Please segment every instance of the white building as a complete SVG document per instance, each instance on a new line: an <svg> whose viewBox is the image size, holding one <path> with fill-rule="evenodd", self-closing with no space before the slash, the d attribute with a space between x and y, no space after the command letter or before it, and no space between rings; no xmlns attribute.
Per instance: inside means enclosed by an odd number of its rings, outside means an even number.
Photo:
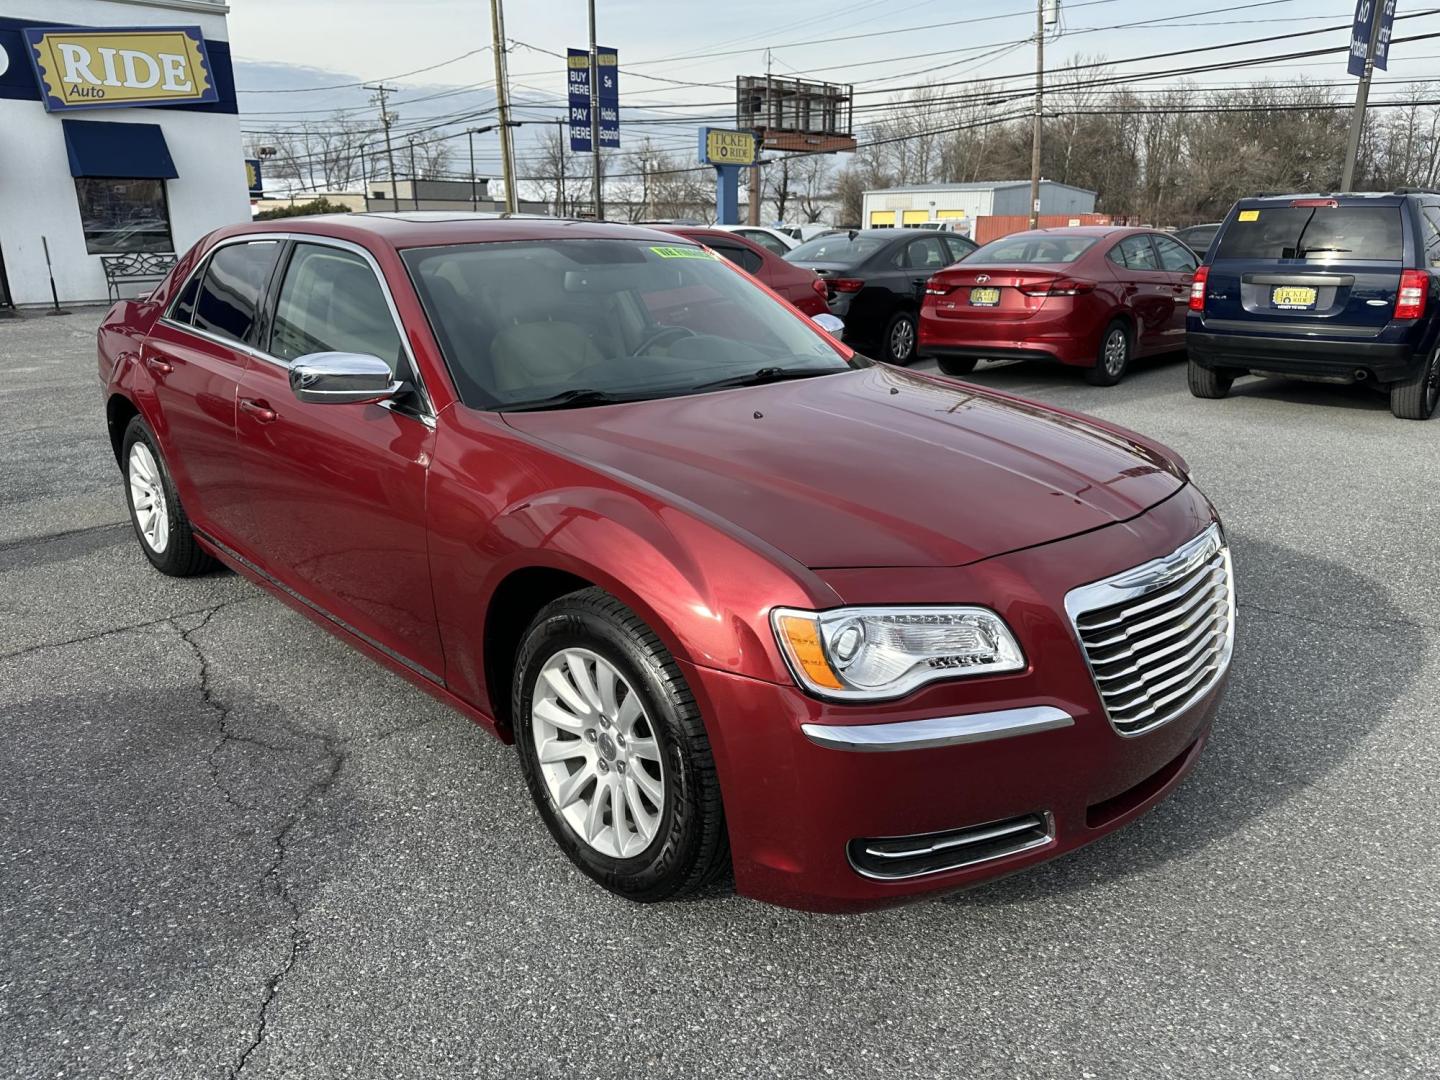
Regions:
<svg viewBox="0 0 1440 1080"><path fill-rule="evenodd" d="M225 17L229 7L221 0L5 0L0 25L0 303L37 304L52 300L45 248L61 303L103 300L108 292L102 257L130 252L182 253L210 229L250 219L249 199Z"/></svg>
<svg viewBox="0 0 1440 1080"><path fill-rule="evenodd" d="M1030 180L1024 180L918 185L864 191L862 204L863 223L866 227L915 226L930 222L951 222L959 231L968 232L975 219L984 216L1025 216L1029 214ZM1042 215L1066 215L1094 212L1096 192L1042 178L1039 193Z"/></svg>

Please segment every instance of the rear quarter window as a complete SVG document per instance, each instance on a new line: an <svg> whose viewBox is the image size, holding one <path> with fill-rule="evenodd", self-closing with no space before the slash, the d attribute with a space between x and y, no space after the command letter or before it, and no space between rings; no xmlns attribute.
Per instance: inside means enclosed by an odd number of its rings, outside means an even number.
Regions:
<svg viewBox="0 0 1440 1080"><path fill-rule="evenodd" d="M1214 258L1268 261L1308 259L1319 261L1369 261L1402 262L1404 250L1402 217L1400 207L1349 206L1331 207L1282 207L1242 208L1223 231Z"/></svg>

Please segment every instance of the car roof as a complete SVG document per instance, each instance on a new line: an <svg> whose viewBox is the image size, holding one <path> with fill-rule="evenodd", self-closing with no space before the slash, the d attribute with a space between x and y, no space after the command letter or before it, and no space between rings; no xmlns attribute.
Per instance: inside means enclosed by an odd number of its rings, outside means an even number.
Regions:
<svg viewBox="0 0 1440 1080"><path fill-rule="evenodd" d="M397 249L480 242L570 239L631 239L640 241L663 242L674 234L635 225L546 217L539 215L511 215L440 211L417 211L321 215L254 222L224 230L223 235L273 232L314 234L361 243L378 241Z"/></svg>
<svg viewBox="0 0 1440 1080"><path fill-rule="evenodd" d="M1101 238L1114 236L1119 237L1130 234L1151 233L1160 231L1151 227L1128 226L1095 226L1070 226L1024 230L996 238L996 240L1008 239L1016 236L1033 234L1052 236L1076 236Z"/></svg>
<svg viewBox="0 0 1440 1080"><path fill-rule="evenodd" d="M1286 205L1295 200L1326 199L1352 203L1367 202L1383 206L1394 206L1402 204L1408 195L1422 193L1417 191L1391 191L1389 192L1338 192L1284 193L1264 193L1238 199L1237 204L1266 206L1279 204Z"/></svg>

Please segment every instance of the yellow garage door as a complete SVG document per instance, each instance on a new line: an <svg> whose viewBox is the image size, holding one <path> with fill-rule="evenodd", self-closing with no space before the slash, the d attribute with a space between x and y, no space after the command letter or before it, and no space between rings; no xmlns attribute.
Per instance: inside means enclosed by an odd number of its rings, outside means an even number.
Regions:
<svg viewBox="0 0 1440 1080"><path fill-rule="evenodd" d="M936 212L939 220L956 220L965 218L967 213L963 210L956 210L947 209Z"/></svg>
<svg viewBox="0 0 1440 1080"><path fill-rule="evenodd" d="M875 210L870 213L869 225L872 227L894 226L896 214L894 210L886 211Z"/></svg>
<svg viewBox="0 0 1440 1080"><path fill-rule="evenodd" d="M930 218L928 210L907 210L902 212L902 225L913 225L928 222Z"/></svg>

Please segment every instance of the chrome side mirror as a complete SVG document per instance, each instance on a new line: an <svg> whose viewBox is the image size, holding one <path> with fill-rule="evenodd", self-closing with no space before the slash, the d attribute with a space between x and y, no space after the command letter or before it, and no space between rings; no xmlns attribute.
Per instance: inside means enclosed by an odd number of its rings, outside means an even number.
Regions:
<svg viewBox="0 0 1440 1080"><path fill-rule="evenodd" d="M813 322L832 336L838 337L842 334L845 324L841 318L829 313L821 313L811 317Z"/></svg>
<svg viewBox="0 0 1440 1080"><path fill-rule="evenodd" d="M320 352L299 357L290 364L289 381L294 397L303 402L317 404L373 403L393 398L405 385L395 379L388 363L373 355L343 352Z"/></svg>

